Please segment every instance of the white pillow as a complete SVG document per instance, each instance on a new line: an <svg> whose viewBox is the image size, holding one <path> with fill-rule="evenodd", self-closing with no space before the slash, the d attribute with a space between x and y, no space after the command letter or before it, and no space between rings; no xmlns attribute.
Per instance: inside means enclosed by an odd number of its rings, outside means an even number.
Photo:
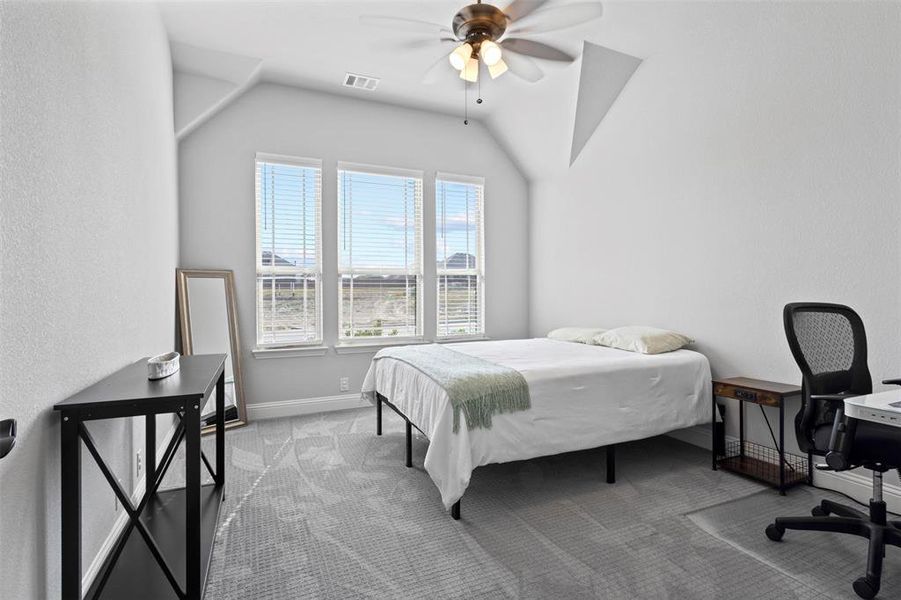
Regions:
<svg viewBox="0 0 901 600"><path fill-rule="evenodd" d="M629 326L612 329L595 336L593 343L595 344L646 354L657 354L674 351L694 342L694 340L684 335L675 332L657 328L641 326Z"/></svg>
<svg viewBox="0 0 901 600"><path fill-rule="evenodd" d="M551 331L547 334L547 338L563 341L573 342L585 344L592 344L595 337L605 332L607 330L600 328L572 327L563 327Z"/></svg>

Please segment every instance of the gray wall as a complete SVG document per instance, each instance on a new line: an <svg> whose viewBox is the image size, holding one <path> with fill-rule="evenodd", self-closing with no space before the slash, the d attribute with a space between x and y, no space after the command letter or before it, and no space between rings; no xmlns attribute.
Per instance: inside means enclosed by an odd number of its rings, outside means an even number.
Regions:
<svg viewBox="0 0 901 600"><path fill-rule="evenodd" d="M901 5L885 3L681 3L665 7L657 4L641 8L681 13L687 31L666 50L648 56L570 170L561 175L535 181L531 191L531 334L540 336L553 327L574 324L606 326L645 324L680 330L695 337L719 377L740 375L797 383L801 379L785 342L781 310L786 302L805 300L844 302L857 308L868 328L871 370L875 379L901 374L901 255L898 241L901 222ZM757 438L769 439L758 423Z"/></svg>
<svg viewBox="0 0 901 600"><path fill-rule="evenodd" d="M0 302L0 417L19 420L19 444L0 464L0 580L4 599L59 598L59 426L51 405L139 357L173 349L174 338L174 270L177 258L176 151L173 133L171 69L167 39L155 7L149 5L3 2L0 6L0 116L0 239L2 243ZM114 497L88 454L84 452L84 567L88 566L115 520ZM94 423L91 428L103 454L109 458L126 488L132 484L130 452L133 442L129 422Z"/></svg>
<svg viewBox="0 0 901 600"><path fill-rule="evenodd" d="M250 352L255 343L254 156L256 151L323 159L324 336L326 344L334 344L337 336L337 245L336 164L338 160L424 170L424 222L427 232L434 232L434 176L436 171L486 176L486 327L488 335L498 338L524 337L527 331L527 222L528 192L524 179L480 123L465 125L457 118L271 84L257 86L179 142L179 169L181 237L181 265L194 268L225 268L235 270L247 403L255 403L337 395L340 376L350 377L350 390L359 390L372 354L337 355L331 349L326 356L256 359ZM435 250L426 245L425 314L435 311Z"/></svg>

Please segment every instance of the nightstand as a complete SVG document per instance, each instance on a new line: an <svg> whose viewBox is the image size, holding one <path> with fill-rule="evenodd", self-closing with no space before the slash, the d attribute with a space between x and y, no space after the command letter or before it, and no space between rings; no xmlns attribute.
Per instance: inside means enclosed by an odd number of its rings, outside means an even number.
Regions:
<svg viewBox="0 0 901 600"><path fill-rule="evenodd" d="M809 454L805 457L785 452L784 433L784 419L785 403L787 399L802 394L799 386L741 377L713 380L712 408L713 420L710 428L713 432L717 409L717 397L738 400L739 412L739 439L726 443L724 453L718 456L714 442L712 453L712 466L714 470L720 468L762 481L774 486L784 495L787 488L800 483L811 483L812 458ZM770 447L745 440L745 407L746 403L757 404L770 432L774 447ZM764 405L779 409L778 440L764 410Z"/></svg>

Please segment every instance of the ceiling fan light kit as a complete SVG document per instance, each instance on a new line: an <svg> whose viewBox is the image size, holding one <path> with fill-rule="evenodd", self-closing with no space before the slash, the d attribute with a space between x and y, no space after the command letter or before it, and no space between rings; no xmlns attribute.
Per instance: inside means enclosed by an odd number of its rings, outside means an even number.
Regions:
<svg viewBox="0 0 901 600"><path fill-rule="evenodd" d="M480 56L485 65L490 67L498 63L502 57L502 52L500 46L490 40L486 40L481 44L480 51Z"/></svg>
<svg viewBox="0 0 901 600"><path fill-rule="evenodd" d="M452 25L454 36L463 43L449 55L450 64L460 72L460 78L473 83L478 82L479 58L488 68L496 65L502 58L502 48L496 43L507 29L507 16L497 7L479 2L466 6L455 15ZM497 71L496 77L507 69Z"/></svg>
<svg viewBox="0 0 901 600"><path fill-rule="evenodd" d="M507 65L501 58L497 62L492 65L488 66L488 70L490 75L492 79L496 79L496 78L504 73L509 69Z"/></svg>
<svg viewBox="0 0 901 600"><path fill-rule="evenodd" d="M453 18L451 30L438 24L408 18L365 15L360 17L361 22L377 26L432 35L438 32L437 45L456 44L447 58L453 68L459 72L459 78L468 83L479 83L480 62L484 63L492 80L509 71L526 82L533 83L543 78L543 70L531 59L570 63L577 57L547 44L526 38L532 34L541 34L577 26L602 16L603 9L599 1L575 2L544 8L545 0L514 0L503 10L479 0L460 10ZM439 56L426 75L424 82L434 81L440 71L443 58ZM483 102L480 96L477 103Z"/></svg>
<svg viewBox="0 0 901 600"><path fill-rule="evenodd" d="M478 82L479 64L478 59L472 56L466 63L464 68L460 72L460 78L468 82L473 83Z"/></svg>
<svg viewBox="0 0 901 600"><path fill-rule="evenodd" d="M451 65L456 70L461 71L465 68L473 53L473 49L471 45L467 43L464 43L456 48L448 57Z"/></svg>

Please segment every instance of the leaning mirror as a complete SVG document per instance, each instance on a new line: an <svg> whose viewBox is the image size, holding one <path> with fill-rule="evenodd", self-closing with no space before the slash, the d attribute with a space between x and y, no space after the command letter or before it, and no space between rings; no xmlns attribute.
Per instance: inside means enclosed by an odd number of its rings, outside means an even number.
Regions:
<svg viewBox="0 0 901 600"><path fill-rule="evenodd" d="M234 274L229 270L205 270L177 269L177 282L178 308L182 354L227 354L225 366L225 414L226 428L246 424L246 415L235 299ZM205 432L212 431L215 417L215 404L212 398L204 408L202 418Z"/></svg>

